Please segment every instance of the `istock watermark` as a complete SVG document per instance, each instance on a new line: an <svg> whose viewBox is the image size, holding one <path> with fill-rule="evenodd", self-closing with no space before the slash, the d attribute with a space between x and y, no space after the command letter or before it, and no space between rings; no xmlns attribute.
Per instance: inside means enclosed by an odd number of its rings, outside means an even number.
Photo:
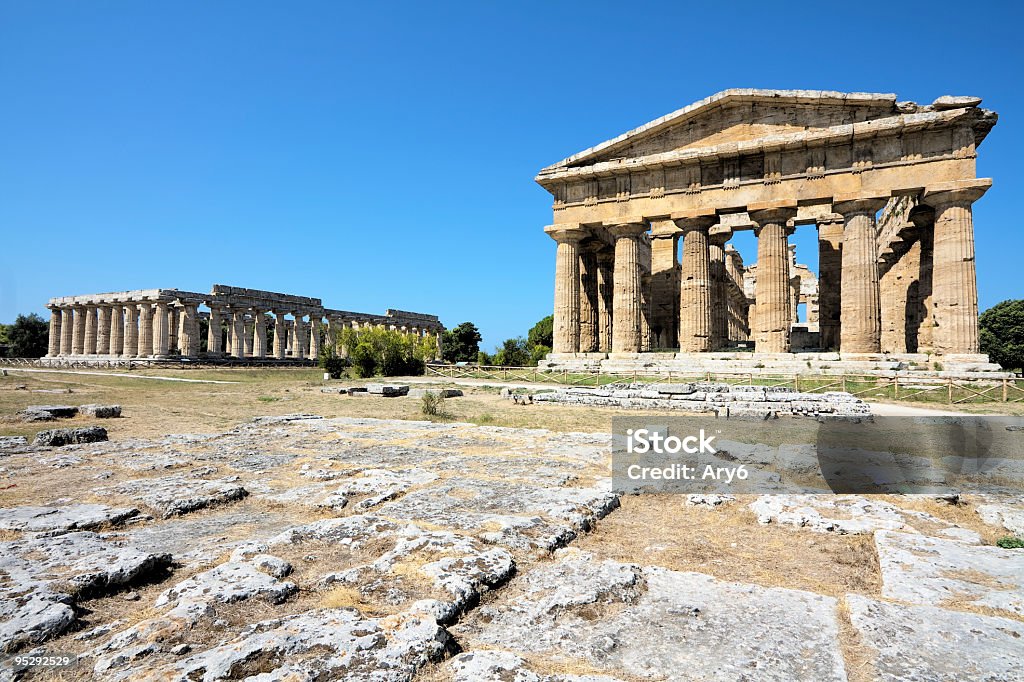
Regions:
<svg viewBox="0 0 1024 682"><path fill-rule="evenodd" d="M838 419L784 418L769 420L743 420L698 416L660 416L620 416L612 420L613 444L612 473L615 490L625 493L774 493L825 492L865 494L882 493L1024 493L1024 419L1017 417L901 417Z"/></svg>

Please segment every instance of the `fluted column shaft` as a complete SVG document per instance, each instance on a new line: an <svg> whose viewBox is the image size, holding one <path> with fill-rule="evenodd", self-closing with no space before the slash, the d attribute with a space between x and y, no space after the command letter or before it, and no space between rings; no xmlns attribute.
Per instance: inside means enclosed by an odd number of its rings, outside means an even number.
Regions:
<svg viewBox="0 0 1024 682"><path fill-rule="evenodd" d="M155 305L153 312L153 355L159 357L166 357L169 352L169 307L167 301L158 301Z"/></svg>
<svg viewBox="0 0 1024 682"><path fill-rule="evenodd" d="M62 323L60 311L55 307L50 307L51 316L49 324L48 348L47 357L56 357L60 352L61 323Z"/></svg>
<svg viewBox="0 0 1024 682"><path fill-rule="evenodd" d="M274 357L281 359L285 359L286 347L286 342L285 335L287 331L284 314L280 312L275 312L274 342L273 343Z"/></svg>
<svg viewBox="0 0 1024 682"><path fill-rule="evenodd" d="M97 347L97 314L96 307L90 305L85 308L85 323L83 347L83 353L89 355L95 354Z"/></svg>
<svg viewBox="0 0 1024 682"><path fill-rule="evenodd" d="M243 333L244 337L244 355L247 357L252 357L254 353L254 342L255 320L256 319L248 318L244 320L244 329Z"/></svg>
<svg viewBox="0 0 1024 682"><path fill-rule="evenodd" d="M935 352L942 354L979 354L978 305L972 204L988 189L986 185L937 192L926 192L925 201L935 209L932 293L934 324L932 344Z"/></svg>
<svg viewBox="0 0 1024 682"><path fill-rule="evenodd" d="M579 352L595 352L598 348L598 299L597 256L594 244L580 249L580 299Z"/></svg>
<svg viewBox="0 0 1024 682"><path fill-rule="evenodd" d="M881 349L881 322L877 235L875 215L885 202L880 199L859 199L835 203L832 209L843 215L844 223L842 254L842 282L840 351L846 353L878 353Z"/></svg>
<svg viewBox="0 0 1024 682"><path fill-rule="evenodd" d="M200 346L197 305L192 303L185 303L180 312L181 325L179 335L180 349L182 357L193 358L198 357Z"/></svg>
<svg viewBox="0 0 1024 682"><path fill-rule="evenodd" d="M241 358L245 358L245 343L244 339L245 333L245 310L236 309L232 311L231 334L231 344L230 353L232 357Z"/></svg>
<svg viewBox="0 0 1024 682"><path fill-rule="evenodd" d="M790 231L785 222L796 215L795 209L782 209L751 210L750 217L758 226L755 231L758 241L757 279L755 289L756 312L755 319L755 351L759 353L790 353L790 329L791 321L788 236Z"/></svg>
<svg viewBox="0 0 1024 682"><path fill-rule="evenodd" d="M85 306L74 306L73 311L74 319L73 324L72 355L82 355L84 351L85 343L86 311Z"/></svg>
<svg viewBox="0 0 1024 682"><path fill-rule="evenodd" d="M179 311L174 305L168 304L167 318L168 338L168 355L179 350Z"/></svg>
<svg viewBox="0 0 1024 682"><path fill-rule="evenodd" d="M838 351L840 342L842 286L842 250L843 229L842 216L835 215L818 223L819 269L819 310L818 317L822 350Z"/></svg>
<svg viewBox="0 0 1024 682"><path fill-rule="evenodd" d="M73 351L74 317L74 310L70 307L65 307L60 310L61 316L61 326L60 355L64 356L71 355Z"/></svg>
<svg viewBox="0 0 1024 682"><path fill-rule="evenodd" d="M304 320L304 315L297 313L294 314L293 333L293 338L294 342L293 346L292 357L296 359L303 359L305 356L305 336L306 324Z"/></svg>
<svg viewBox="0 0 1024 682"><path fill-rule="evenodd" d="M598 345L598 351L605 353L611 352L613 331L613 307L614 285L613 281L614 265L614 250L605 248L598 253L597 260L597 315L598 325L597 329Z"/></svg>
<svg viewBox="0 0 1024 682"><path fill-rule="evenodd" d="M152 304L147 302L139 303L139 328L138 355L141 357L148 357L152 356L154 351L153 330L153 311Z"/></svg>
<svg viewBox="0 0 1024 682"><path fill-rule="evenodd" d="M727 347L729 338L729 313L730 303L728 295L728 276L726 271L724 246L731 233L709 235L709 267L711 283L711 349L716 350Z"/></svg>
<svg viewBox="0 0 1024 682"><path fill-rule="evenodd" d="M911 336L916 337L916 352L929 353L934 352L933 343L934 322L933 307L934 218L934 209L925 205L919 205L910 211L910 219L917 229L919 254L918 285L916 295L913 302L915 327L911 331Z"/></svg>
<svg viewBox="0 0 1024 682"><path fill-rule="evenodd" d="M256 358L266 358L266 320L265 311L259 310L253 310L254 323L252 349L252 356Z"/></svg>
<svg viewBox="0 0 1024 682"><path fill-rule="evenodd" d="M108 354L115 357L122 355L124 344L124 310L122 304L116 303L110 307L110 331L108 347Z"/></svg>
<svg viewBox="0 0 1024 682"><path fill-rule="evenodd" d="M97 309L97 337L96 342L98 354L109 354L111 327L111 309L109 305L100 305Z"/></svg>
<svg viewBox="0 0 1024 682"><path fill-rule="evenodd" d="M137 304L131 303L125 305L125 330L124 349L123 354L128 357L137 357L139 354L139 349L140 309Z"/></svg>
<svg viewBox="0 0 1024 682"><path fill-rule="evenodd" d="M313 360L317 360L319 355L320 347L320 335L321 319L311 315L309 327L309 358Z"/></svg>
<svg viewBox="0 0 1024 682"><path fill-rule="evenodd" d="M553 225L544 229L557 243L556 258L554 311L553 316L553 353L574 353L579 350L581 301L579 243L586 233L576 225L563 226Z"/></svg>
<svg viewBox="0 0 1024 682"><path fill-rule="evenodd" d="M681 352L705 352L711 349L711 295L710 262L708 231L716 219L708 217L676 220L677 225L683 230L683 252L681 262L680 289L679 346Z"/></svg>
<svg viewBox="0 0 1024 682"><path fill-rule="evenodd" d="M641 351L642 341L642 277L639 240L646 230L646 225L642 223L626 223L611 226L610 230L615 239L612 352L621 353L635 353Z"/></svg>
<svg viewBox="0 0 1024 682"><path fill-rule="evenodd" d="M222 310L219 306L209 305L210 309L210 313L207 340L207 351L208 355L215 356L221 355L223 351L222 344Z"/></svg>

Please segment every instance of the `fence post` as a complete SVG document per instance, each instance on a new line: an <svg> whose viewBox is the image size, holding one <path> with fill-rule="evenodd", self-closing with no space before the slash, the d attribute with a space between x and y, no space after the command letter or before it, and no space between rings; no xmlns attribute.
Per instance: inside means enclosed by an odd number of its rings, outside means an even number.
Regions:
<svg viewBox="0 0 1024 682"><path fill-rule="evenodd" d="M950 376L947 381L948 404L952 404L953 400L953 381Z"/></svg>
<svg viewBox="0 0 1024 682"><path fill-rule="evenodd" d="M842 388L843 392L848 392L847 387L847 375L844 373L842 376Z"/></svg>
<svg viewBox="0 0 1024 682"><path fill-rule="evenodd" d="M1004 376L1003 380L1002 393L1002 402L1007 402L1008 398L1008 381Z"/></svg>
<svg viewBox="0 0 1024 682"><path fill-rule="evenodd" d="M799 382L799 376L798 374L794 376L794 388L797 393L801 392L800 391Z"/></svg>
<svg viewBox="0 0 1024 682"><path fill-rule="evenodd" d="M894 399L899 400L899 385L898 381L899 377L895 376L893 381L894 389Z"/></svg>

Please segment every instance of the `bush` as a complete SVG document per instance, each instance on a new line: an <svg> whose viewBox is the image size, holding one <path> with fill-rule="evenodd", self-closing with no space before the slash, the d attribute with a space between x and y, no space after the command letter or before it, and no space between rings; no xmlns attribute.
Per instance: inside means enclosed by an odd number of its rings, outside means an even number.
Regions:
<svg viewBox="0 0 1024 682"><path fill-rule="evenodd" d="M531 352L527 344L527 340L521 337L506 340L494 356L494 364L505 367L523 367L529 365L531 358Z"/></svg>
<svg viewBox="0 0 1024 682"><path fill-rule="evenodd" d="M989 356L991 360L1010 370L1024 368L1024 300L1006 300L983 312L979 318L979 330L980 350Z"/></svg>
<svg viewBox="0 0 1024 682"><path fill-rule="evenodd" d="M547 354L551 353L552 349L548 346L544 345L534 345L531 350L530 365L538 365L540 361L544 360Z"/></svg>
<svg viewBox="0 0 1024 682"><path fill-rule="evenodd" d="M8 353L9 357L30 358L37 358L45 356L48 352L49 334L49 324L38 315L33 313L28 315L18 315L14 323L5 327L5 334L8 346Z"/></svg>
<svg viewBox="0 0 1024 682"><path fill-rule="evenodd" d="M338 334L335 332L328 335L323 344L321 344L318 357L318 365L333 379L339 379L350 365L349 360L340 356L339 349Z"/></svg>
<svg viewBox="0 0 1024 682"><path fill-rule="evenodd" d="M996 545L1005 549L1020 549L1024 548L1024 538L1009 536L1005 536L1000 538L996 541Z"/></svg>
<svg viewBox="0 0 1024 682"><path fill-rule="evenodd" d="M445 409L446 404L445 399L442 393L428 390L422 397L421 402L421 411L423 415L430 417L449 418L450 416Z"/></svg>
<svg viewBox="0 0 1024 682"><path fill-rule="evenodd" d="M348 348L353 371L358 377L420 375L424 373L426 360L431 357L435 350L435 343L432 337L421 338L397 331L380 328L367 328L353 329L347 328L342 331L337 341L336 346Z"/></svg>

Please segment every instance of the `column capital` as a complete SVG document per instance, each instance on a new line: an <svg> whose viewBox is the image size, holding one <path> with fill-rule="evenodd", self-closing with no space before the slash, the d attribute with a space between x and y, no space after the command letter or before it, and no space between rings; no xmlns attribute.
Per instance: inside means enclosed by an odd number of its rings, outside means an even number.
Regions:
<svg viewBox="0 0 1024 682"><path fill-rule="evenodd" d="M923 200L929 203L962 202L973 202L979 199L992 185L992 178L977 178L979 179L961 180L937 184L927 187L923 194Z"/></svg>
<svg viewBox="0 0 1024 682"><path fill-rule="evenodd" d="M924 204L919 204L909 211L908 218L917 229L924 229L933 225L935 218L935 212L932 207Z"/></svg>
<svg viewBox="0 0 1024 682"><path fill-rule="evenodd" d="M839 224L843 224L844 219L841 213L834 212L822 216L816 219L815 223L818 228L824 225Z"/></svg>
<svg viewBox="0 0 1024 682"><path fill-rule="evenodd" d="M796 217L797 213L796 206L765 205L761 204L753 204L748 207L748 215L750 219L754 224L755 234L766 224L772 223L785 225L790 220ZM792 228L787 228L791 232Z"/></svg>
<svg viewBox="0 0 1024 682"><path fill-rule="evenodd" d="M733 230L727 226L717 225L711 227L709 230L709 243L715 245L723 247L731 238L733 234Z"/></svg>
<svg viewBox="0 0 1024 682"><path fill-rule="evenodd" d="M585 229L578 223L559 223L547 226L543 229L549 236L557 242L577 242L589 236L589 230Z"/></svg>
<svg viewBox="0 0 1024 682"><path fill-rule="evenodd" d="M670 218L655 219L650 221L652 238L657 239L674 238L681 234L681 229L677 226L675 221Z"/></svg>
<svg viewBox="0 0 1024 682"><path fill-rule="evenodd" d="M714 225L718 223L718 217L715 215L693 215L673 214L672 220L680 230L684 233L698 230L706 232Z"/></svg>
<svg viewBox="0 0 1024 682"><path fill-rule="evenodd" d="M603 223L615 239L631 237L637 237L647 232L648 225L639 218L631 218L618 221Z"/></svg>
<svg viewBox="0 0 1024 682"><path fill-rule="evenodd" d="M844 216L844 219L850 215L869 213L873 215L878 211L884 207L891 197L888 195L883 196L877 195L838 195L833 198L832 209L834 213L838 213Z"/></svg>

